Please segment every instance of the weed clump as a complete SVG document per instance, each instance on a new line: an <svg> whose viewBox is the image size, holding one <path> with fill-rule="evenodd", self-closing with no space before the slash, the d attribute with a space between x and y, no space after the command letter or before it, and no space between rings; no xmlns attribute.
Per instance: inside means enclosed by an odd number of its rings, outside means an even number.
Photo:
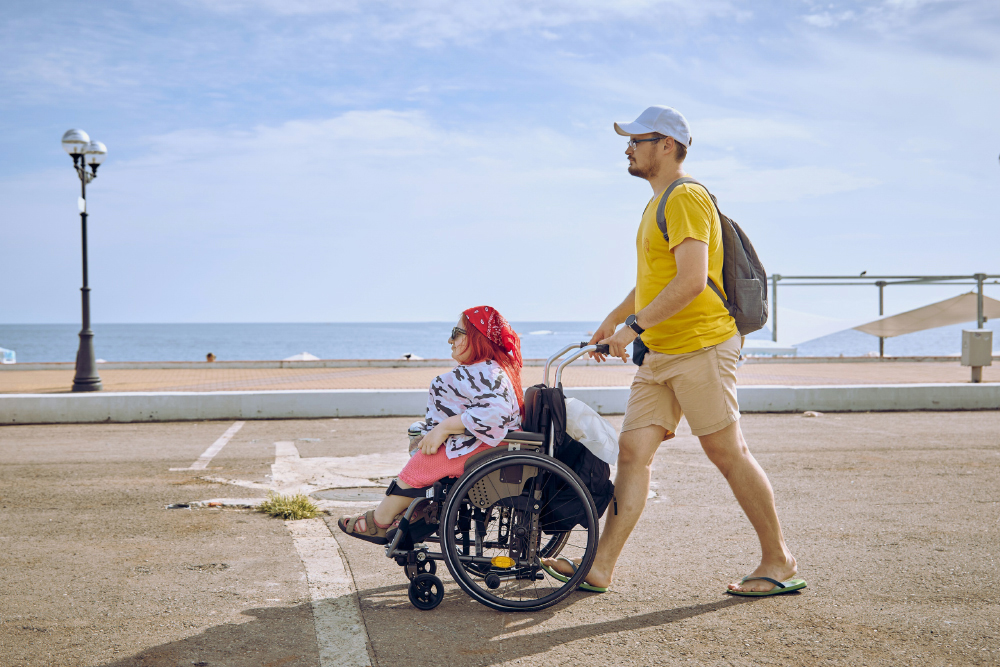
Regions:
<svg viewBox="0 0 1000 667"><path fill-rule="evenodd" d="M294 520L314 518L320 514L318 507L306 496L302 494L297 494L290 496L280 495L269 491L267 499L255 507L256 511L268 514L273 517L288 520Z"/></svg>

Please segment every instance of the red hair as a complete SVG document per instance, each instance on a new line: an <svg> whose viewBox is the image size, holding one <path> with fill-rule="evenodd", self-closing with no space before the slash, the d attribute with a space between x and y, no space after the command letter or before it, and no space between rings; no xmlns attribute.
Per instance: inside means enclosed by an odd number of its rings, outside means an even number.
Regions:
<svg viewBox="0 0 1000 667"><path fill-rule="evenodd" d="M519 354L516 359L499 345L490 340L474 326L470 325L467 316L463 315L466 332L465 351L468 355L468 359L465 364L470 365L487 360L491 360L499 364L506 373L512 384L519 409L522 419L524 415L524 408L521 375L522 362Z"/></svg>

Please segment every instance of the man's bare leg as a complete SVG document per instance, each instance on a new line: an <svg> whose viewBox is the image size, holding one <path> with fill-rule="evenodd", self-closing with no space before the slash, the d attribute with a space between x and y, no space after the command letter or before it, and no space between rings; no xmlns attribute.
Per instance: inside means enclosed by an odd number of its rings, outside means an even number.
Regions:
<svg viewBox="0 0 1000 667"><path fill-rule="evenodd" d="M616 563L627 540L638 521L645 507L649 489L652 459L666 432L663 427L653 425L621 433L619 440L619 453L615 483L615 496L617 504L617 515L612 506L606 514L606 523L601 535L594 562L585 580L593 586L606 587L610 585ZM552 559L542 559L546 565L565 574L572 574L570 566L563 561Z"/></svg>
<svg viewBox="0 0 1000 667"><path fill-rule="evenodd" d="M796 562L785 544L776 510L773 491L766 475L748 449L737 421L718 432L699 437L702 447L709 458L726 478L735 496L757 534L761 544L762 556L760 564L751 576L765 576L783 582L797 573ZM745 584L729 583L729 590L746 591L767 591L775 588L772 583L757 580Z"/></svg>

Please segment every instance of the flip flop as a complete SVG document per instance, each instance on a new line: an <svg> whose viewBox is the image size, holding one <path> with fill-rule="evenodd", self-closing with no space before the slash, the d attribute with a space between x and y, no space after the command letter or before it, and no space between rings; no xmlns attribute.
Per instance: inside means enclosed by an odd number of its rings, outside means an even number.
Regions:
<svg viewBox="0 0 1000 667"><path fill-rule="evenodd" d="M542 563L543 570L553 578L564 583L569 581L571 577L563 574ZM599 593L604 593L608 591L608 587L598 587L584 582L578 586L578 590ZM567 562L573 569L575 574L579 567L575 562L570 559L560 555L557 559Z"/></svg>
<svg viewBox="0 0 1000 667"><path fill-rule="evenodd" d="M767 581L775 585L770 591L736 591L727 589L725 592L733 595L755 597L778 595L789 593L803 589L807 587L805 580L801 579L791 579L784 582L780 582L774 579L767 577L760 577L746 576L741 580L741 584L748 581L759 580Z"/></svg>

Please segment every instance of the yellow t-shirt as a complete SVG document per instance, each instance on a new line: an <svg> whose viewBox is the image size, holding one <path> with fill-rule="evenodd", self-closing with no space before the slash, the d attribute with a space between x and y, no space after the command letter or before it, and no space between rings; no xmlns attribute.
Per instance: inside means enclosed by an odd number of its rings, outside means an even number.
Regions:
<svg viewBox="0 0 1000 667"><path fill-rule="evenodd" d="M707 243L709 252L708 273L711 280L724 292L722 272L724 254L720 222L715 206L704 188L691 184L682 184L674 189L666 203L665 214L669 243L665 241L656 223L656 210L662 194L653 198L646 206L637 234L637 274L635 298L636 312L648 305L677 274L677 266L673 251L675 247L689 237ZM682 354L722 343L738 333L735 321L713 289L707 285L702 293L677 314L646 330L642 335L643 342L653 351L670 354Z"/></svg>

